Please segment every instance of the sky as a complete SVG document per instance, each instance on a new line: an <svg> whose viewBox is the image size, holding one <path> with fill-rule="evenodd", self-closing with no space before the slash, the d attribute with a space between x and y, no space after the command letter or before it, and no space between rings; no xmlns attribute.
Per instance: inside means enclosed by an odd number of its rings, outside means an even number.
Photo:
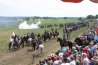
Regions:
<svg viewBox="0 0 98 65"><path fill-rule="evenodd" d="M0 0L0 16L12 16L10 17L17 16L42 16L57 17L84 17L88 15L94 15L98 14L98 4L92 2L88 0L85 0L80 3L69 3L63 2L60 0Z"/></svg>

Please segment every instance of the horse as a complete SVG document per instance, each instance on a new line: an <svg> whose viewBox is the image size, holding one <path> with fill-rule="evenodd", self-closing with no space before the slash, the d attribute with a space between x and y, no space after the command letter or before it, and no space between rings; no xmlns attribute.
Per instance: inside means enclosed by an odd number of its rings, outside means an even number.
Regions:
<svg viewBox="0 0 98 65"><path fill-rule="evenodd" d="M29 38L28 41L28 45L33 47L31 48L34 50L35 50L37 45L37 40L35 39Z"/></svg>
<svg viewBox="0 0 98 65"><path fill-rule="evenodd" d="M72 49L74 43L70 41L67 41L69 48L70 49Z"/></svg>
<svg viewBox="0 0 98 65"><path fill-rule="evenodd" d="M27 43L29 47L30 45L31 47L32 40L31 36L30 39L29 37Z"/></svg>
<svg viewBox="0 0 98 65"><path fill-rule="evenodd" d="M12 38L11 36L9 44L9 49L10 51L12 47L13 48L15 49L16 46L18 50L20 47L19 39L20 37L16 35L14 35L16 36Z"/></svg>
<svg viewBox="0 0 98 65"><path fill-rule="evenodd" d="M57 42L61 43L60 44L61 49L66 45L64 44L62 39L61 38L57 38Z"/></svg>
<svg viewBox="0 0 98 65"><path fill-rule="evenodd" d="M44 42L48 41L46 40L51 40L51 35L49 33L48 35L44 34L42 36Z"/></svg>
<svg viewBox="0 0 98 65"><path fill-rule="evenodd" d="M25 37L20 37L19 44L20 42L20 47L21 45L24 49L25 43L27 44L26 39Z"/></svg>
<svg viewBox="0 0 98 65"><path fill-rule="evenodd" d="M43 44L40 44L38 48L38 51L41 55L43 52L44 48Z"/></svg>
<svg viewBox="0 0 98 65"><path fill-rule="evenodd" d="M69 41L66 41L65 44L61 38L57 38L57 42L60 42L61 49L63 48L61 47L68 46L69 46L69 49L72 49L73 45L73 42Z"/></svg>
<svg viewBox="0 0 98 65"><path fill-rule="evenodd" d="M79 46L83 46L84 47L90 44L91 41L90 41L83 36L84 37L78 37L73 41Z"/></svg>
<svg viewBox="0 0 98 65"><path fill-rule="evenodd" d="M43 37L39 36L37 38L37 48L35 49L38 49L40 44L42 44L43 43L42 38Z"/></svg>
<svg viewBox="0 0 98 65"><path fill-rule="evenodd" d="M9 49L10 51L12 47L13 48L15 49L16 46L18 50L20 48L20 44L19 43L14 41L12 43L10 40L9 45Z"/></svg>
<svg viewBox="0 0 98 65"><path fill-rule="evenodd" d="M77 37L74 41L78 46L82 46L83 44L82 39L79 38L81 37Z"/></svg>
<svg viewBox="0 0 98 65"><path fill-rule="evenodd" d="M31 43L32 43L32 49L35 50L37 45L37 43L36 39L33 39Z"/></svg>
<svg viewBox="0 0 98 65"><path fill-rule="evenodd" d="M58 29L54 30L56 31L52 30L50 32L50 36L54 38L57 38L59 34L60 33L56 30Z"/></svg>

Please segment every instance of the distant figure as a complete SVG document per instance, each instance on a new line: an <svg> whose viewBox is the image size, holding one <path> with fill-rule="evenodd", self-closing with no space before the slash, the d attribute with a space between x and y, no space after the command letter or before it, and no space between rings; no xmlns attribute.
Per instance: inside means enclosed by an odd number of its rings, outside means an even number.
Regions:
<svg viewBox="0 0 98 65"><path fill-rule="evenodd" d="M42 44L42 38L39 33L37 36L37 49L38 49L40 44Z"/></svg>
<svg viewBox="0 0 98 65"><path fill-rule="evenodd" d="M15 35L17 35L13 32L10 38L10 42L12 43L12 47L15 41Z"/></svg>
<svg viewBox="0 0 98 65"><path fill-rule="evenodd" d="M83 60L82 61L83 65L89 65L90 62L88 58L87 57L86 53L83 53Z"/></svg>
<svg viewBox="0 0 98 65"><path fill-rule="evenodd" d="M62 44L64 44L64 46L67 45L67 40L64 34L63 36L63 40Z"/></svg>
<svg viewBox="0 0 98 65"><path fill-rule="evenodd" d="M35 39L35 34L33 32L31 35L32 40L33 39Z"/></svg>

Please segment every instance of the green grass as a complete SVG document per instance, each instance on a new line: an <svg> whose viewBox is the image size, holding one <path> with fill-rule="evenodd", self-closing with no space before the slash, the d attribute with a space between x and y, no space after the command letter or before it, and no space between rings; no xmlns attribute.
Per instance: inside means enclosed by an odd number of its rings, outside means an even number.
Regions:
<svg viewBox="0 0 98 65"><path fill-rule="evenodd" d="M57 23L72 23L79 22L79 20L75 19L76 20L66 19L40 19L42 22L42 24L49 24L54 23L55 25L55 21ZM31 20L27 20L28 23L34 23L38 22L37 18L36 20L29 19Z"/></svg>
<svg viewBox="0 0 98 65"><path fill-rule="evenodd" d="M35 33L38 34L38 33L41 33L42 34L44 32L44 30L50 30L49 28L44 28L42 29L41 27L40 29L33 29L32 30L30 29L30 30L20 30L16 28L0 29L0 51L6 51L8 49L8 42L9 42L9 39L12 33L12 32L15 32L16 34L21 36L21 35L23 36L25 34L33 32ZM72 32L72 34L71 34L71 38L77 37L76 36L78 36L80 33L84 32L85 30L88 30L84 28L82 28L80 30L77 30L78 31ZM59 31L60 32L60 37L62 37L63 34L63 28L57 28ZM93 23L92 22L90 23L90 28L92 27ZM48 20L47 23L49 23L52 22L51 19L50 22ZM76 22L71 20L72 22ZM55 21L52 24L54 24ZM45 21L44 24L46 24ZM61 20L58 20L61 21ZM69 21L68 21L69 22ZM77 22L77 21L76 21ZM60 23L60 22L59 22Z"/></svg>
<svg viewBox="0 0 98 65"><path fill-rule="evenodd" d="M46 26L48 25L52 25L54 28L55 23L57 25L61 24L70 23L76 23L80 21L76 19L72 20L74 19L40 19L41 23L41 25L47 28ZM24 21L18 21L14 22L14 24L12 23L9 24L8 22L8 25L4 25L0 26L0 29L4 29L8 28L9 29L18 28L18 25ZM28 24L34 23L38 22L38 19L32 20L34 19L29 19L31 20L26 20Z"/></svg>
<svg viewBox="0 0 98 65"><path fill-rule="evenodd" d="M32 29L28 30L20 30L16 28L12 29L4 29L0 30L0 51L3 51L8 49L8 45L10 36L11 36L12 32L14 32L18 35L23 36L25 34L33 32L36 34L41 33L41 34L44 33L44 30L51 30L49 28L45 28L41 29L43 28L38 29L34 29L30 30ZM61 30L60 28L59 30Z"/></svg>
<svg viewBox="0 0 98 65"><path fill-rule="evenodd" d="M76 23L80 21L76 19L75 20L67 19L47 19L45 20L41 20L41 25L45 26L49 25L53 25L56 24L57 25L67 23ZM27 21L28 24L29 22L29 24L38 22L38 20L31 20L33 19Z"/></svg>

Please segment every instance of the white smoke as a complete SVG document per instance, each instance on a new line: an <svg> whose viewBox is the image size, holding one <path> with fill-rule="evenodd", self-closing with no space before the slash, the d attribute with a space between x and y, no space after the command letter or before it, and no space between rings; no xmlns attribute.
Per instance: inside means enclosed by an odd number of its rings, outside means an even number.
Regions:
<svg viewBox="0 0 98 65"><path fill-rule="evenodd" d="M27 22L25 21L21 23L20 22L19 29L36 29L40 27L38 26L42 23L41 22L39 19L38 22L36 24L32 23L33 24L27 24Z"/></svg>

